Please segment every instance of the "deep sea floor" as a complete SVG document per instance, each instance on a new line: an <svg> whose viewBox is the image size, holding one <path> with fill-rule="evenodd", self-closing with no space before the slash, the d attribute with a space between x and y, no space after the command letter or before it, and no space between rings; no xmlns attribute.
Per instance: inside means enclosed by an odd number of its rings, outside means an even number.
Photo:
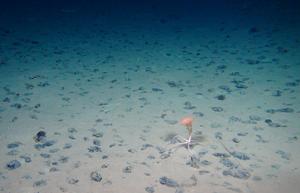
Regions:
<svg viewBox="0 0 300 193"><path fill-rule="evenodd" d="M299 29L280 23L256 24L241 22L237 24L212 18L212 22L202 23L177 19L168 21L145 14L144 21L132 17L129 22L109 23L96 17L93 21L70 22L77 10L58 13L62 18L46 25L42 18L21 18L17 27L8 22L0 28L0 143L0 192L73 192L108 192L112 193L133 192L163 193L196 192L217 193L221 192L270 193L297 193L300 188L299 162L300 158L299 140L300 134L300 64ZM187 130L178 122L185 116L193 116L193 128L192 139L195 143L189 152L185 146L177 144L183 141L173 136L180 135L186 138Z"/></svg>

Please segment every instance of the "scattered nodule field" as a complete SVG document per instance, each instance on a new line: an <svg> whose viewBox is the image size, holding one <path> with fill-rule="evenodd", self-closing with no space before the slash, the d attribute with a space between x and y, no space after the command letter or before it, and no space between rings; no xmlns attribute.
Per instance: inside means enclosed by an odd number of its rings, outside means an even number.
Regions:
<svg viewBox="0 0 300 193"><path fill-rule="evenodd" d="M250 23L230 23L227 19L217 18L208 23L186 22L185 18L163 18L145 13L144 18L129 18L124 22L110 24L106 15L99 15L85 22L75 19L78 11L59 11L61 19L50 22L45 18L20 18L7 22L2 17L0 31L0 192L35 192L48 193L71 192L97 192L120 193L124 192L173 193L203 192L210 193L229 192L262 193L296 193L300 187L300 151L299 146L300 128L300 48L299 29L289 23L282 24L280 20L255 26Z"/></svg>

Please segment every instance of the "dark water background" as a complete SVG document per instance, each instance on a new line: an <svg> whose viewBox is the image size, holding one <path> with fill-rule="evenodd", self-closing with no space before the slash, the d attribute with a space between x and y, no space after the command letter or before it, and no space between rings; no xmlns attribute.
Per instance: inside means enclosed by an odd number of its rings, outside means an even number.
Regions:
<svg viewBox="0 0 300 193"><path fill-rule="evenodd" d="M0 14L1 22L11 22L12 25L17 25L21 18L36 16L45 22L54 22L65 17L70 17L69 20L74 22L84 20L91 23L94 19L101 17L105 18L107 22L111 22L117 25L120 22L128 22L129 26L132 18L138 19L146 25L152 22L146 16L154 16L163 24L167 24L178 20L185 19L190 22L195 22L195 25L205 25L206 22L225 22L227 21L236 22L236 24L251 23L265 22L270 23L282 22L292 26L299 25L299 13L300 1L294 0L280 1L272 0L268 1L240 0L184 0L162 1L158 0L142 1L128 1L116 0L106 1L88 0L66 1L42 1L38 0L22 1L13 0L11 1L1 1ZM63 14L73 11L77 13L70 16ZM213 18L219 20L211 20Z"/></svg>

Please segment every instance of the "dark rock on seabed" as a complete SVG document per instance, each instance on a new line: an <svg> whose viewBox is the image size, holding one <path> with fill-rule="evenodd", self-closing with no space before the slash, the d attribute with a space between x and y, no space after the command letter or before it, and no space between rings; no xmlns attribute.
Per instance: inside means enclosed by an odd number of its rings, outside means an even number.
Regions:
<svg viewBox="0 0 300 193"><path fill-rule="evenodd" d="M39 180L35 182L34 182L33 186L36 187L44 186L47 185L47 181L43 180Z"/></svg>
<svg viewBox="0 0 300 193"><path fill-rule="evenodd" d="M51 146L55 144L57 142L53 140L47 140L49 141L45 141L44 143L39 143L34 145L34 147L38 150Z"/></svg>
<svg viewBox="0 0 300 193"><path fill-rule="evenodd" d="M25 159L23 160L27 163L30 163L31 162L31 158L30 157L25 155L21 155L20 158Z"/></svg>
<svg viewBox="0 0 300 193"><path fill-rule="evenodd" d="M231 153L232 156L241 160L248 160L251 158L249 156L244 153L235 151Z"/></svg>
<svg viewBox="0 0 300 193"><path fill-rule="evenodd" d="M13 170L18 168L22 165L21 164L18 160L13 160L11 161L6 164L6 168L9 170Z"/></svg>
<svg viewBox="0 0 300 193"><path fill-rule="evenodd" d="M289 155L291 154L281 150L278 150L277 149L276 154L280 155L282 159L290 160L291 155Z"/></svg>
<svg viewBox="0 0 300 193"><path fill-rule="evenodd" d="M221 107L212 107L211 109L215 112L222 112L223 110L223 108Z"/></svg>
<svg viewBox="0 0 300 193"><path fill-rule="evenodd" d="M146 187L145 190L146 192L150 193L154 193L155 191L153 187L151 185L150 187Z"/></svg>
<svg viewBox="0 0 300 193"><path fill-rule="evenodd" d="M165 185L169 187L178 187L179 185L176 181L165 176L164 176L160 178L159 181L162 185Z"/></svg>
<svg viewBox="0 0 300 193"><path fill-rule="evenodd" d="M221 100L225 100L226 96L225 98L225 95L219 95L215 97L216 99Z"/></svg>
<svg viewBox="0 0 300 193"><path fill-rule="evenodd" d="M99 171L94 171L92 172L91 172L90 176L93 181L97 182L101 182L102 178L102 177Z"/></svg>
<svg viewBox="0 0 300 193"><path fill-rule="evenodd" d="M44 131L39 131L34 137L35 142L39 142L45 139L46 137L46 132Z"/></svg>
<svg viewBox="0 0 300 193"><path fill-rule="evenodd" d="M243 169L237 168L232 168L228 170L224 170L223 173L224 176L231 176L235 178L244 179L246 180L247 179L251 176L249 172Z"/></svg>
<svg viewBox="0 0 300 193"><path fill-rule="evenodd" d="M20 147L18 146L22 143L18 142L12 142L14 143L7 144L7 148L9 149L14 148Z"/></svg>
<svg viewBox="0 0 300 193"><path fill-rule="evenodd" d="M226 153L213 153L213 154L215 157L226 158L230 157L230 155Z"/></svg>
<svg viewBox="0 0 300 193"><path fill-rule="evenodd" d="M123 173L132 173L133 167L131 166L127 166L123 169Z"/></svg>

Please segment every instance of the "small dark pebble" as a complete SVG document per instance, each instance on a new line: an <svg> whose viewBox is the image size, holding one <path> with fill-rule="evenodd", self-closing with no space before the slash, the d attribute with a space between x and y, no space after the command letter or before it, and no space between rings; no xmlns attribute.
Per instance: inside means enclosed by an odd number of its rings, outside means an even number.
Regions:
<svg viewBox="0 0 300 193"><path fill-rule="evenodd" d="M203 165L208 166L206 165L211 165L211 162L207 160L202 160L201 163Z"/></svg>
<svg viewBox="0 0 300 193"><path fill-rule="evenodd" d="M225 98L225 95L220 95L216 96L216 99L221 100L225 100L226 96Z"/></svg>
<svg viewBox="0 0 300 193"><path fill-rule="evenodd" d="M147 158L147 159L154 160L155 158L156 157L152 155L148 155Z"/></svg>
<svg viewBox="0 0 300 193"><path fill-rule="evenodd" d="M145 150L150 147L153 147L153 145L149 144L143 144L141 150Z"/></svg>
<svg viewBox="0 0 300 193"><path fill-rule="evenodd" d="M38 150L45 148L46 147L41 144L35 144L34 147Z"/></svg>
<svg viewBox="0 0 300 193"><path fill-rule="evenodd" d="M146 186L145 191L149 193L154 193L155 192L154 187L150 186L151 187L147 187Z"/></svg>
<svg viewBox="0 0 300 193"><path fill-rule="evenodd" d="M267 119L266 118L265 123L269 124L273 122L272 121L271 119Z"/></svg>
<svg viewBox="0 0 300 193"><path fill-rule="evenodd" d="M165 119L164 121L169 124L172 125L174 125L178 123L178 121L176 120L171 120Z"/></svg>
<svg viewBox="0 0 300 193"><path fill-rule="evenodd" d="M40 82L36 85L40 87L45 87L51 85L47 82Z"/></svg>
<svg viewBox="0 0 300 193"><path fill-rule="evenodd" d="M77 138L73 135L69 135L68 138L74 140Z"/></svg>
<svg viewBox="0 0 300 193"><path fill-rule="evenodd" d="M97 182L101 182L102 178L102 177L99 171L93 171L92 173L91 171L90 177L93 181Z"/></svg>
<svg viewBox="0 0 300 193"><path fill-rule="evenodd" d="M179 85L174 81L167 81L168 86L173 87L178 87Z"/></svg>
<svg viewBox="0 0 300 193"><path fill-rule="evenodd" d="M237 152L235 151L231 153L232 156L241 160L248 160L251 158L249 156L244 153L240 152Z"/></svg>
<svg viewBox="0 0 300 193"><path fill-rule="evenodd" d="M152 91L157 92L162 92L163 90L159 88L152 88Z"/></svg>
<svg viewBox="0 0 300 193"><path fill-rule="evenodd" d="M279 112L286 113L290 113L294 112L294 109L290 108L281 108L279 109L267 109L266 112L269 113L273 114Z"/></svg>
<svg viewBox="0 0 300 193"><path fill-rule="evenodd" d="M236 135L241 136L247 136L248 134L248 132L240 132Z"/></svg>
<svg viewBox="0 0 300 193"><path fill-rule="evenodd" d="M61 149L57 148L53 148L55 149L51 149L50 148L49 153L55 153L59 151Z"/></svg>
<svg viewBox="0 0 300 193"><path fill-rule="evenodd" d="M125 173L131 173L133 169L133 167L131 166L127 166L122 170L124 174Z"/></svg>
<svg viewBox="0 0 300 193"><path fill-rule="evenodd" d="M101 148L98 146L90 146L89 148L88 146L88 151L92 153L97 152L102 152Z"/></svg>
<svg viewBox="0 0 300 193"><path fill-rule="evenodd" d="M11 100L7 97L3 99L3 102L5 102L9 103L10 101Z"/></svg>
<svg viewBox="0 0 300 193"><path fill-rule="evenodd" d="M230 89L231 88L225 85L222 85L218 87L220 89L227 92L227 93L231 93L233 91Z"/></svg>
<svg viewBox="0 0 300 193"><path fill-rule="evenodd" d="M273 91L272 96L277 97L278 97L282 95L282 91L278 90L274 91L274 93Z"/></svg>
<svg viewBox="0 0 300 193"><path fill-rule="evenodd" d="M283 54L288 52L288 49L284 48L280 46L278 47L277 48L278 53Z"/></svg>
<svg viewBox="0 0 300 193"><path fill-rule="evenodd" d="M208 150L203 150L201 151L197 154L201 157L207 154L208 152Z"/></svg>
<svg viewBox="0 0 300 193"><path fill-rule="evenodd" d="M218 65L216 69L216 70L223 71L228 67L225 65Z"/></svg>
<svg viewBox="0 0 300 193"><path fill-rule="evenodd" d="M291 136L293 137L288 137L288 141L290 142L297 141L298 140L298 136Z"/></svg>
<svg viewBox="0 0 300 193"><path fill-rule="evenodd" d="M68 132L71 133L77 133L77 130L74 128L68 128Z"/></svg>
<svg viewBox="0 0 300 193"><path fill-rule="evenodd" d="M51 167L49 170L49 172L54 172L59 171L59 169L55 167Z"/></svg>
<svg viewBox="0 0 300 193"><path fill-rule="evenodd" d="M25 155L21 155L20 158L25 159L23 160L27 163L30 163L32 161L30 157Z"/></svg>
<svg viewBox="0 0 300 193"><path fill-rule="evenodd" d="M169 187L178 187L179 185L176 181L167 177L164 176L160 178L159 181L162 185L165 185Z"/></svg>
<svg viewBox="0 0 300 193"><path fill-rule="evenodd" d="M36 108L36 109L42 106L41 105L41 104L37 104L33 107Z"/></svg>
<svg viewBox="0 0 300 193"><path fill-rule="evenodd" d="M190 103L192 102L186 101L184 104L184 109L189 110L195 109L197 107L195 106L194 106Z"/></svg>
<svg viewBox="0 0 300 193"><path fill-rule="evenodd" d="M268 126L276 128L279 127L285 127L285 125L282 125L278 123L274 123L271 119L266 119L265 122L266 124L267 122Z"/></svg>
<svg viewBox="0 0 300 193"><path fill-rule="evenodd" d="M222 159L219 161L226 167L233 168L231 167L236 167L236 163L235 165L230 159L226 158Z"/></svg>
<svg viewBox="0 0 300 193"><path fill-rule="evenodd" d="M116 143L113 143L108 146L111 148L113 147L116 146Z"/></svg>
<svg viewBox="0 0 300 193"><path fill-rule="evenodd" d="M235 116L231 116L229 119L230 122L241 122L242 121L241 118Z"/></svg>
<svg viewBox="0 0 300 193"><path fill-rule="evenodd" d="M46 138L46 132L44 131L39 131L34 137L35 142L40 142Z"/></svg>
<svg viewBox="0 0 300 193"><path fill-rule="evenodd" d="M20 147L18 146L22 143L18 142L14 142L14 143L7 144L7 148L12 149L10 148L15 148Z"/></svg>
<svg viewBox="0 0 300 193"><path fill-rule="evenodd" d="M75 184L79 182L80 181L76 178L71 178L66 181L70 184Z"/></svg>
<svg viewBox="0 0 300 193"><path fill-rule="evenodd" d="M6 168L9 170L13 170L18 168L22 165L21 164L18 160L13 160L11 161L6 164Z"/></svg>
<svg viewBox="0 0 300 193"><path fill-rule="evenodd" d="M29 174L25 174L27 175L22 176L22 178L27 180L31 180L32 178Z"/></svg>
<svg viewBox="0 0 300 193"><path fill-rule="evenodd" d="M50 154L46 153L41 153L40 156L44 158L50 158Z"/></svg>
<svg viewBox="0 0 300 193"><path fill-rule="evenodd" d="M98 133L94 133L93 136L99 138L103 137L103 133L101 132L96 132Z"/></svg>
<svg viewBox="0 0 300 193"><path fill-rule="evenodd" d="M222 112L223 110L223 108L221 107L212 107L211 109L215 112Z"/></svg>
<svg viewBox="0 0 300 193"><path fill-rule="evenodd" d="M63 147L63 149L68 149L72 147L72 145L68 143L66 143Z"/></svg>
<svg viewBox="0 0 300 193"><path fill-rule="evenodd" d="M167 149L163 147L159 146L156 146L156 151L157 149L160 154L161 154L167 151Z"/></svg>
<svg viewBox="0 0 300 193"><path fill-rule="evenodd" d="M291 87L294 87L298 85L298 83L296 82L288 82L284 85Z"/></svg>
<svg viewBox="0 0 300 193"><path fill-rule="evenodd" d="M41 180L34 182L33 186L36 187L44 186L48 184L47 183L45 180Z"/></svg>
<svg viewBox="0 0 300 193"><path fill-rule="evenodd" d="M224 176L231 176L235 178L244 179L246 180L247 179L251 176L249 172L243 169L237 168L233 167L235 168L232 168L228 170L224 170L223 173Z"/></svg>
<svg viewBox="0 0 300 193"><path fill-rule="evenodd" d="M39 143L34 145L35 148L39 150L53 145L57 142L53 140L49 140L43 143Z"/></svg>
<svg viewBox="0 0 300 193"><path fill-rule="evenodd" d="M260 63L260 61L255 59L246 59L247 64L251 65L255 65Z"/></svg>
<svg viewBox="0 0 300 193"><path fill-rule="evenodd" d="M129 151L127 152L132 153L136 153L138 151L136 150L131 148L127 150Z"/></svg>
<svg viewBox="0 0 300 193"><path fill-rule="evenodd" d="M212 154L216 157L226 158L230 157L230 155L226 153L214 153Z"/></svg>
<svg viewBox="0 0 300 193"><path fill-rule="evenodd" d="M276 153L276 154L280 155L282 159L290 160L290 154L281 150L277 150Z"/></svg>
<svg viewBox="0 0 300 193"><path fill-rule="evenodd" d="M205 170L200 170L199 173L199 175L202 175L210 173L209 171Z"/></svg>
<svg viewBox="0 0 300 193"><path fill-rule="evenodd" d="M18 109L21 109L22 107L22 105L18 103L14 103L16 104L13 104L10 106Z"/></svg>
<svg viewBox="0 0 300 193"><path fill-rule="evenodd" d="M236 84L235 87L241 89L247 89L248 87L248 86L241 84Z"/></svg>
<svg viewBox="0 0 300 193"><path fill-rule="evenodd" d="M201 112L193 112L193 116L194 115L198 117L203 117L205 115Z"/></svg>
<svg viewBox="0 0 300 193"><path fill-rule="evenodd" d="M167 152L161 153L160 155L160 159L166 159L166 158L170 157L171 153L171 151L169 151Z"/></svg>
<svg viewBox="0 0 300 193"><path fill-rule="evenodd" d="M53 140L49 140L45 142L44 141L43 146L48 147L53 145L57 142Z"/></svg>
<svg viewBox="0 0 300 193"><path fill-rule="evenodd" d="M241 140L237 138L233 138L232 141L236 143L239 143L240 141Z"/></svg>
<svg viewBox="0 0 300 193"><path fill-rule="evenodd" d="M58 164L58 162L56 161L52 162L51 161L51 165L53 165L57 166ZM50 164L50 161L49 162Z"/></svg>
<svg viewBox="0 0 300 193"><path fill-rule="evenodd" d="M97 146L101 146L101 144L100 140L96 139L94 139L93 142L94 145Z"/></svg>
<svg viewBox="0 0 300 193"><path fill-rule="evenodd" d="M277 112L275 109L267 109L266 112L269 113L273 114Z"/></svg>
<svg viewBox="0 0 300 193"><path fill-rule="evenodd" d="M70 158L66 156L62 156L57 160L61 163L67 163L69 159Z"/></svg>

